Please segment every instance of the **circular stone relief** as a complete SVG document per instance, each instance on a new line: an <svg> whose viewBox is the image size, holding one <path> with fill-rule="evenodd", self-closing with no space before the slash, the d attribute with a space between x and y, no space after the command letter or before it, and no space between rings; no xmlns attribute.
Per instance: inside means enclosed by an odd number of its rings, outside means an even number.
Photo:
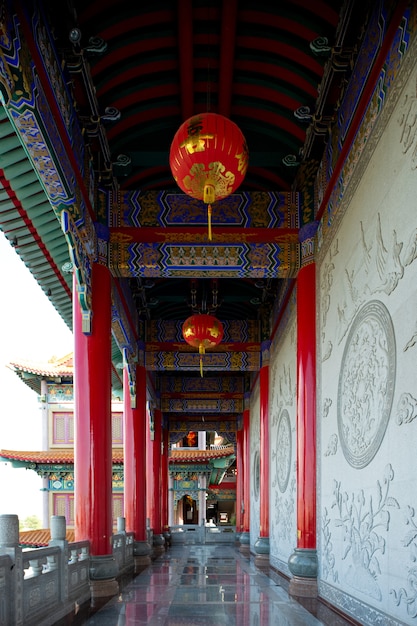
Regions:
<svg viewBox="0 0 417 626"><path fill-rule="evenodd" d="M341 446L346 459L354 468L362 468L369 464L377 452L384 437L392 406L396 371L396 350L393 324L387 308L379 301L375 300L364 305L354 320L347 339L343 355L339 379L337 411L338 415L338 427Z"/></svg>
<svg viewBox="0 0 417 626"><path fill-rule="evenodd" d="M276 451L276 464L278 487L283 494L287 489L290 473L292 450L291 430L290 419L288 412L285 408L279 418L277 430Z"/></svg>
<svg viewBox="0 0 417 626"><path fill-rule="evenodd" d="M260 488L260 456L259 451L256 451L254 457L253 462L253 466L254 488L254 495L256 500L258 500Z"/></svg>

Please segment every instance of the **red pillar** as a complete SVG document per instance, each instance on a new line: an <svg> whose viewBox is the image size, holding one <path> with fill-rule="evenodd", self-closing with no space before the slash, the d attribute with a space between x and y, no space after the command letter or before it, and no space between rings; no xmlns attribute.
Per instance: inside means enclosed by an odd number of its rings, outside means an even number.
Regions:
<svg viewBox="0 0 417 626"><path fill-rule="evenodd" d="M297 547L288 562L289 568L294 576L290 583L290 594L315 597L317 593L316 513L316 278L314 258L314 246L317 223L313 222L300 229L301 255L301 266L297 278L297 422L296 426L297 436Z"/></svg>
<svg viewBox="0 0 417 626"><path fill-rule="evenodd" d="M143 366L137 365L136 370L136 407L132 408L127 368L124 368L124 501L124 512L126 520L126 531L135 533L135 541L146 541L146 459L145 455L146 447L146 372Z"/></svg>
<svg viewBox="0 0 417 626"><path fill-rule="evenodd" d="M269 560L269 353L270 341L264 341L262 345L262 364L259 381L260 387L260 535L254 547L259 559L263 561Z"/></svg>
<svg viewBox="0 0 417 626"><path fill-rule="evenodd" d="M251 462L250 451L250 411L249 406L244 410L244 415L243 419L244 423L244 458L245 460L244 477L244 532L249 533L250 529L250 466ZM245 398L245 403L249 404L249 398Z"/></svg>
<svg viewBox="0 0 417 626"><path fill-rule="evenodd" d="M269 537L269 363L261 367L260 374L260 537Z"/></svg>
<svg viewBox="0 0 417 626"><path fill-rule="evenodd" d="M90 540L92 555L111 555L111 539L113 528L112 499L112 440L111 417L111 277L107 268L94 262L92 266L91 282L92 300L91 299L92 321L91 335L83 334L82 317L75 278L73 291L74 367L74 418L75 426L74 449L75 508L75 541Z"/></svg>
<svg viewBox="0 0 417 626"><path fill-rule="evenodd" d="M298 540L297 544L299 548L316 548L316 343L315 320L315 264L311 263L300 270L297 281L297 316L298 334L297 357L298 396L297 401L297 529Z"/></svg>
<svg viewBox="0 0 417 626"><path fill-rule="evenodd" d="M161 502L161 464L162 442L162 415L160 409L155 409L154 435L153 448L153 457L152 468L154 479L154 488L152 496L154 501L154 519L152 520L152 524L154 532L154 537L162 535Z"/></svg>
<svg viewBox="0 0 417 626"><path fill-rule="evenodd" d="M244 471L243 446L244 435L243 426L237 432L236 464L237 468L236 498L236 532L239 536L243 529L243 514L242 510L243 494Z"/></svg>
<svg viewBox="0 0 417 626"><path fill-rule="evenodd" d="M153 496L154 492L154 483L155 483L153 471L153 456L154 434L154 413L150 411L148 406L146 413L146 464L147 470L146 480L147 484L146 499L146 514L149 526L153 529L153 522L155 514L154 511L154 500Z"/></svg>
<svg viewBox="0 0 417 626"><path fill-rule="evenodd" d="M244 465L243 470L244 474L243 483L243 531L240 537L240 550L246 553L250 551L250 468L251 461L250 456L250 412L249 408L250 394L245 392L244 401L243 426L243 451Z"/></svg>
<svg viewBox="0 0 417 626"><path fill-rule="evenodd" d="M136 397L135 408L133 408L130 395L127 368L124 369L124 510L126 521L126 531L135 533L134 548L135 573L139 572L150 563L151 547L148 543L146 523L146 493L147 489L146 464L147 421L146 406L147 379L145 367L139 363L136 367ZM143 353L140 353L140 363L143 363Z"/></svg>
<svg viewBox="0 0 417 626"><path fill-rule="evenodd" d="M168 489L169 485L168 480L168 465L169 443L169 433L168 428L162 428L162 446L161 469L161 522L163 531L168 531Z"/></svg>

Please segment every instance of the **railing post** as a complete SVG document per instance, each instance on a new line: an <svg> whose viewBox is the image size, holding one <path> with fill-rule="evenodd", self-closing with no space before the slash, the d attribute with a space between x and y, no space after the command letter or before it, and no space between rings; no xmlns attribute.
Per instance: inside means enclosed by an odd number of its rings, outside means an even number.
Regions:
<svg viewBox="0 0 417 626"><path fill-rule="evenodd" d="M23 625L23 597L22 593L23 587L23 573L22 550L19 544L19 520L17 515L11 514L0 515L0 554L8 555L12 561L11 575L12 579L11 592L11 597L7 599L10 607L10 615L11 621L15 626L19 626Z"/></svg>
<svg viewBox="0 0 417 626"><path fill-rule="evenodd" d="M61 551L60 568L60 577L61 582L60 597L64 603L69 598L69 582L68 578L69 574L68 559L68 542L66 539L66 520L65 516L59 515L55 515L50 517L50 525L51 539L48 545L59 547Z"/></svg>

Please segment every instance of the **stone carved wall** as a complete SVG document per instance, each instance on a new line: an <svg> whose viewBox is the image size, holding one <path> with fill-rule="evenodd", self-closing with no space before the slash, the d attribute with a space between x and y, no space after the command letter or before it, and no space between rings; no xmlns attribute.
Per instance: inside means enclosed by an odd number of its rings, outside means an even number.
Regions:
<svg viewBox="0 0 417 626"><path fill-rule="evenodd" d="M318 264L319 377L318 424L319 449L318 464L318 504L319 590L321 595L363 624L417 624L416 558L417 554L417 492L415 488L417 469L416 441L417 389L417 181L415 172L417 148L416 112L417 108L417 52L415 44L408 52L408 77L403 90L386 109L377 129L378 141L371 141L372 149L365 150L358 165L361 179L353 181L354 194L347 193L339 226Z"/></svg>
<svg viewBox="0 0 417 626"><path fill-rule="evenodd" d="M269 399L270 413L269 417L270 429L270 491L272 495L270 501L270 563L281 572L289 576L288 560L297 544L296 521L296 326L295 311L287 323L287 332L277 334L282 339L279 345L273 344L271 351L270 372L270 395Z"/></svg>

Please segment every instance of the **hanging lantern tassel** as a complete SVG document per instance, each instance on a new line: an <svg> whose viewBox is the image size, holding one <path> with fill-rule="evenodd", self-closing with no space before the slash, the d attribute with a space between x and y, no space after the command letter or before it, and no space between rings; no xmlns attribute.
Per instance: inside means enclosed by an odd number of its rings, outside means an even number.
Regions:
<svg viewBox="0 0 417 626"><path fill-rule="evenodd" d="M203 376L203 356L205 353L205 348L203 343L200 343L199 347L200 361L200 374L202 378Z"/></svg>
<svg viewBox="0 0 417 626"><path fill-rule="evenodd" d="M208 206L208 240L211 241L212 239L212 235L211 222L212 208L210 203Z"/></svg>
<svg viewBox="0 0 417 626"><path fill-rule="evenodd" d="M212 239L211 216L212 218L212 204L215 200L215 189L214 185L208 182L204 185L203 196L203 200L208 206L208 238L210 242Z"/></svg>

